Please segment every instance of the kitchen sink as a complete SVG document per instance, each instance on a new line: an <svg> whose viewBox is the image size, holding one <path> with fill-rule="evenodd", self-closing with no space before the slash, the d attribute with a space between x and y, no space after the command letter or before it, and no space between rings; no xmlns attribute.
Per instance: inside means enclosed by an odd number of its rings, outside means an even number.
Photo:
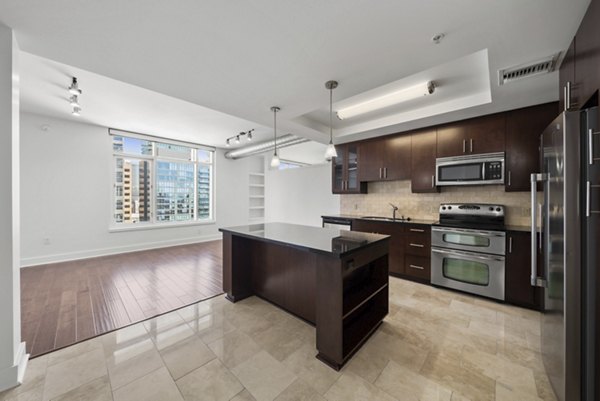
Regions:
<svg viewBox="0 0 600 401"><path fill-rule="evenodd" d="M410 218L395 218L376 216L363 216L362 219L371 220L384 221L388 221L392 222L396 221L401 222L406 221L410 221Z"/></svg>

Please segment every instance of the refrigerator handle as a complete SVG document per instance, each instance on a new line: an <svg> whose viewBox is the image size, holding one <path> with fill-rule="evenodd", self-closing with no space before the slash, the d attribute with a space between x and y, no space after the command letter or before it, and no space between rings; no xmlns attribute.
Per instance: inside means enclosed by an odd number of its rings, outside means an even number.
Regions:
<svg viewBox="0 0 600 401"><path fill-rule="evenodd" d="M545 285L544 280L539 277L537 271L538 239L537 235L538 231L537 222L537 183L546 180L546 174L535 174L535 173L531 175L531 274L530 278L531 282L531 286L538 287L544 287Z"/></svg>

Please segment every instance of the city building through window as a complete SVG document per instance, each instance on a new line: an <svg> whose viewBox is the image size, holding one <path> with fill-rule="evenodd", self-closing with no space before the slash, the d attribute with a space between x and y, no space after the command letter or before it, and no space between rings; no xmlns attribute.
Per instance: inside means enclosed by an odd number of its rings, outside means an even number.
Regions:
<svg viewBox="0 0 600 401"><path fill-rule="evenodd" d="M125 226L130 224L159 225L168 223L213 221L214 152L211 148L178 143L173 141L163 142L154 138L148 138L135 134L128 136L124 132L111 130L113 157L113 165L112 222L114 226Z"/></svg>

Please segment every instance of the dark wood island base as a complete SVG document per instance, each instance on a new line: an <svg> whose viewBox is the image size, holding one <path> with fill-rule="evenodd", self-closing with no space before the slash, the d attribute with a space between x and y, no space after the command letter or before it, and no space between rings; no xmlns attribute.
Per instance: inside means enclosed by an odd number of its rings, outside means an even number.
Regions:
<svg viewBox="0 0 600 401"><path fill-rule="evenodd" d="M257 295L302 319L316 326L317 358L338 371L376 330L388 312L389 304L388 257L389 236L280 223L269 223L223 229L223 288L231 302L236 302L253 295Z"/></svg>

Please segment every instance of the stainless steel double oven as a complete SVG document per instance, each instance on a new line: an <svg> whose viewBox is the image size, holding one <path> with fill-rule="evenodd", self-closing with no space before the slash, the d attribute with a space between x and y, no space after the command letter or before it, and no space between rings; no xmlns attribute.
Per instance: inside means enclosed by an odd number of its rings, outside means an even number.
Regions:
<svg viewBox="0 0 600 401"><path fill-rule="evenodd" d="M469 204L443 204L440 208L440 223L432 227L431 236L431 284L455 289L495 299L505 300L505 243L506 235L504 230L500 229L504 224L504 207L497 205Z"/></svg>

